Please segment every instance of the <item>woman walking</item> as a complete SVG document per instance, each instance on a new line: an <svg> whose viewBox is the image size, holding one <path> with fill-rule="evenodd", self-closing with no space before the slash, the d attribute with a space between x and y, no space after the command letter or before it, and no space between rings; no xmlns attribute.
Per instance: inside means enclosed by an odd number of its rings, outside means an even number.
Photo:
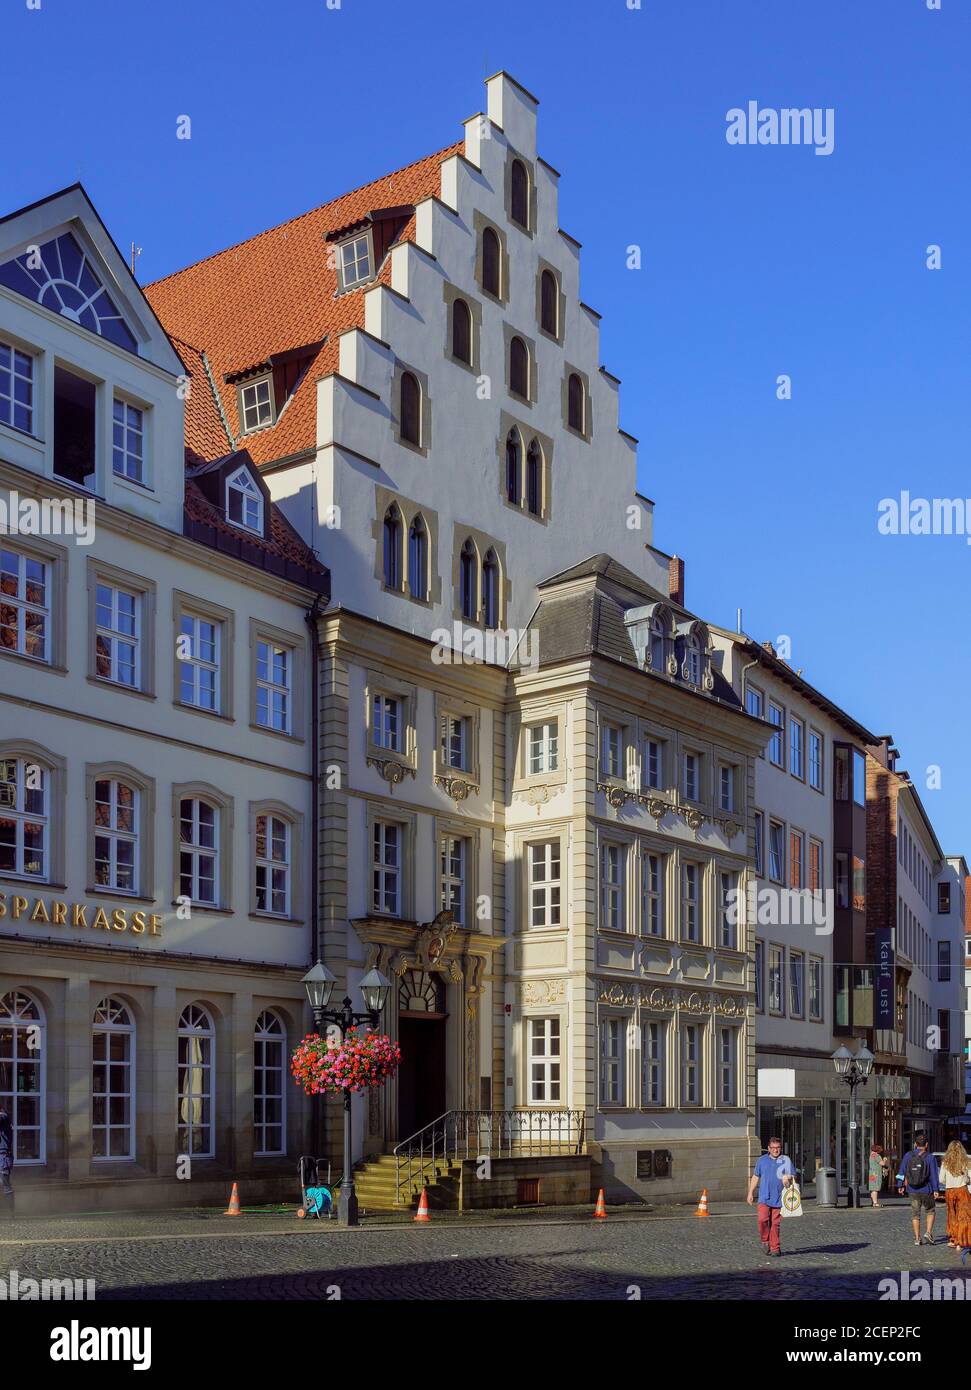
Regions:
<svg viewBox="0 0 971 1390"><path fill-rule="evenodd" d="M940 1178L945 1191L946 1201L948 1246L962 1250L962 1262L971 1243L971 1194L968 1189L971 1182L971 1161L962 1143L953 1140L948 1147L940 1166Z"/></svg>
<svg viewBox="0 0 971 1390"><path fill-rule="evenodd" d="M885 1161L882 1148L879 1144L873 1143L869 1155L867 1183L872 1207L877 1209L880 1205L879 1195L884 1179L884 1167Z"/></svg>

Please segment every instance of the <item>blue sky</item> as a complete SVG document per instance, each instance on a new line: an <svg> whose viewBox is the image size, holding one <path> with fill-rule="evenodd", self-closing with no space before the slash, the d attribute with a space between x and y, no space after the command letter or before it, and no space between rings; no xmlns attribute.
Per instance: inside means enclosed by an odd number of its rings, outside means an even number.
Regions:
<svg viewBox="0 0 971 1390"><path fill-rule="evenodd" d="M281 0L208 0L192 7L125 0L7 0L0 21L0 81L8 123L0 201L5 212L81 178L118 243L143 246L137 274L146 282L451 142L483 99L482 78L503 66L540 98L540 153L561 172L561 225L583 243L582 296L603 314L602 363L622 379L622 425L640 439L640 488L656 500L656 544L686 557L688 603L705 617L733 627L738 605L753 637L790 637L794 666L876 733L892 731L948 852L971 852L962 788L971 782L971 754L964 731L971 671L967 616L971 551L963 536L879 536L876 505L883 496L971 497L969 315L971 5L961 0L827 0L646 0L633 12L624 0L495 0L475 6L439 0ZM727 110L755 99L763 107L833 107L836 148L825 158L804 147L731 147L725 140ZM926 767L941 766L942 789L924 790ZM192 140L176 140L176 118L191 115ZM627 245L642 247L642 270L626 269ZM792 377L792 400L775 398L779 374ZM942 269L926 269L926 247L941 246Z"/></svg>

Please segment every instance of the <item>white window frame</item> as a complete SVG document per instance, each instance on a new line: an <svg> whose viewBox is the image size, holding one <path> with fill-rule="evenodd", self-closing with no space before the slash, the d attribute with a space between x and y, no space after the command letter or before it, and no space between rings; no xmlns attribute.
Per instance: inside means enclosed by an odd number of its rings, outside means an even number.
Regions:
<svg viewBox="0 0 971 1390"><path fill-rule="evenodd" d="M772 881L785 887L786 881L787 853L787 845L786 841L787 831L785 824L770 818L768 824L768 877ZM776 857L779 861L777 873L773 871L773 828L779 829L780 835L781 855Z"/></svg>
<svg viewBox="0 0 971 1390"><path fill-rule="evenodd" d="M739 950L740 929L742 924L742 904L740 874L734 869L719 869L718 874L719 898L719 938L718 945L724 949ZM735 895L734 902L735 921L730 923L728 916L729 911L728 896L732 891Z"/></svg>
<svg viewBox="0 0 971 1390"><path fill-rule="evenodd" d="M272 376L266 375L239 385L239 423L243 435L255 432L274 423L274 394ZM229 514L227 505L226 514L228 519Z"/></svg>
<svg viewBox="0 0 971 1390"><path fill-rule="evenodd" d="M683 793L687 800L698 803L702 801L701 791L702 771L702 755L692 750L684 750L683 757Z"/></svg>
<svg viewBox="0 0 971 1390"><path fill-rule="evenodd" d="M254 1031L253 1122L254 1157L280 1156L286 1153L287 1141L287 1095L285 1074L287 1041L286 1028L283 1019L272 1010L263 1010L257 1019ZM267 1102L279 1101L280 1121L267 1121L265 1109ZM275 1148L267 1146L267 1130L280 1129L280 1146ZM279 1077L279 1090L271 1090L267 1084L271 1077ZM279 1052L279 1064L267 1059ZM257 1117L260 1104L264 1107L262 1120ZM265 1020L276 1026L262 1026Z"/></svg>
<svg viewBox="0 0 971 1390"><path fill-rule="evenodd" d="M610 1015L600 1020L600 1107L624 1106L626 1102L626 1039L628 1019L624 1016Z"/></svg>
<svg viewBox="0 0 971 1390"><path fill-rule="evenodd" d="M642 888L642 934L661 939L666 935L665 926L665 883L667 871L667 860L664 854L652 848L645 848L641 856ZM657 930L651 925L656 918Z"/></svg>
<svg viewBox="0 0 971 1390"><path fill-rule="evenodd" d="M10 1089L0 1090L0 1100L6 1107L13 1133L13 1156L15 1168L41 1165L47 1162L46 1145L47 1082L46 1070L47 1048L45 1013L39 1002L26 990L15 987L0 997L0 1028L11 1033L10 1054L5 1060L11 1083ZM21 1153L20 1136L28 1133L37 1135L37 1157L27 1157ZM33 1101L36 1106L37 1124L21 1123L21 1101ZM35 1081L36 1085L21 1085L21 1076Z"/></svg>
<svg viewBox="0 0 971 1390"><path fill-rule="evenodd" d="M180 797L179 806L179 862L177 871L180 895L189 897L191 903L200 907L219 907L221 899L221 806L201 796ZM201 879L200 868L203 860L211 861L212 871L213 899L205 899L198 896ZM201 833L203 822L201 812L203 805L212 811L212 845L205 844ZM183 859L188 859L190 866L187 874L183 866ZM184 836L187 823L191 838L186 840ZM189 878L189 893L185 892L186 885L184 879ZM190 809L185 813L186 805Z"/></svg>
<svg viewBox="0 0 971 1390"><path fill-rule="evenodd" d="M718 1105L735 1109L739 1104L739 1069L738 1062L740 1030L737 1026L720 1024L716 1031Z"/></svg>
<svg viewBox="0 0 971 1390"><path fill-rule="evenodd" d="M798 717L789 714L789 771L792 776L800 780L806 780L806 728L805 721Z"/></svg>
<svg viewBox="0 0 971 1390"><path fill-rule="evenodd" d="M52 590L54 576L52 563L11 545L6 536L0 536L0 556L13 556L17 570L9 569L0 560L0 609L14 609L16 641L14 647L4 647L3 651L50 665L51 635L54 596ZM27 615L35 615L41 619L43 636L41 654L28 651ZM44 598L43 604L28 597L28 592L38 584L38 578L29 574L31 565L41 570L40 581ZM9 579L14 581L12 590Z"/></svg>
<svg viewBox="0 0 971 1390"><path fill-rule="evenodd" d="M811 955L808 959L807 988L807 1004L809 1020L815 1022L822 1022L824 1018L823 983L824 977L824 963L823 958Z"/></svg>
<svg viewBox="0 0 971 1390"><path fill-rule="evenodd" d="M264 496L248 468L242 467L226 478L225 493L225 517L228 522L239 529L262 536L264 532ZM241 498L240 507L241 516L237 517L232 516L232 498Z"/></svg>
<svg viewBox="0 0 971 1390"><path fill-rule="evenodd" d="M370 899L373 911L380 915L400 917L402 912L404 825L394 820L374 819L371 828L371 886ZM394 832L393 842L388 834L389 830ZM389 858L389 848L393 848L394 854Z"/></svg>
<svg viewBox="0 0 971 1390"><path fill-rule="evenodd" d="M469 771L471 721L468 716L446 711L440 717L440 756L442 766L454 770Z"/></svg>
<svg viewBox="0 0 971 1390"><path fill-rule="evenodd" d="M625 774L624 757L624 731L623 726L610 722L605 722L603 726L601 756L603 774L605 778L624 779Z"/></svg>
<svg viewBox="0 0 971 1390"><path fill-rule="evenodd" d="M616 842L603 842L600 849L601 879L601 929L624 932L627 928L625 906L626 888L626 868L627 846Z"/></svg>
<svg viewBox="0 0 971 1390"><path fill-rule="evenodd" d="M19 433L34 437L34 399L35 389L34 372L35 360L34 356L6 340L0 340L0 349L6 349L10 354L10 367L0 367L0 402L7 402L10 415L9 421L0 418L0 423ZM29 383L30 404L26 405L16 400L16 384L17 380ZM28 425L24 427L15 423L15 415L18 407L28 414ZM23 359L28 365L28 372L18 371L18 359Z"/></svg>
<svg viewBox="0 0 971 1390"><path fill-rule="evenodd" d="M120 777L97 777L94 782L94 884L109 892L135 895L140 891L140 854L141 792L139 788ZM131 844L131 884L126 887L119 880L118 851L121 844ZM131 828L127 829L119 823L119 790L123 787L131 792L132 800L128 809L131 819ZM98 863L107 865L108 879L102 883L98 878ZM104 785L108 787L108 801L98 799L97 788ZM106 824L99 823L99 810L102 806L107 808L108 820ZM99 841L106 841L107 857L98 855Z"/></svg>
<svg viewBox="0 0 971 1390"><path fill-rule="evenodd" d="M93 1163L134 1161L135 1156L136 1092L136 1066L135 1029L130 1010L123 1002L111 996L105 996L96 1007L92 1021L92 1115L91 1126ZM112 1100L127 1100L127 1121L123 1124L112 1123L110 1117ZM111 1153L111 1133L120 1130L126 1133L127 1142L124 1153ZM123 1059L111 1056L111 1036L120 1036L126 1039ZM126 1068L127 1087L121 1091L113 1089L114 1073L118 1067ZM105 1070L105 1091L94 1091L94 1070L101 1065ZM105 1123L97 1123L94 1116L95 1101L100 1098L105 1102ZM94 1137L103 1131L107 1152L103 1154L94 1153ZM104 1056L99 1056L98 1041L104 1040ZM123 1016L126 1021L120 1023L118 1015Z"/></svg>
<svg viewBox="0 0 971 1390"><path fill-rule="evenodd" d="M177 1031L177 1096L176 1135L178 1152L191 1158L206 1159L215 1157L214 1140L215 1074L215 1029L211 1016L200 1004L186 1005L180 1016ZM199 1045L199 1056L182 1061L183 1041L187 1052L192 1044ZM193 1145L193 1136L200 1131L204 1137L205 1143L198 1148ZM185 1130L188 1143L180 1145L180 1128ZM194 1114L198 1108L206 1118L196 1119Z"/></svg>
<svg viewBox="0 0 971 1390"><path fill-rule="evenodd" d="M114 475L142 485L146 482L145 476L147 431L145 409L116 394L113 398L112 421L112 470Z"/></svg>
<svg viewBox="0 0 971 1390"><path fill-rule="evenodd" d="M455 921L462 926L467 926L469 879L470 841L467 837L448 833L441 836L439 842L439 852L440 906L442 910L451 912Z"/></svg>
<svg viewBox="0 0 971 1390"><path fill-rule="evenodd" d="M670 1021L666 1019L644 1019L642 1023L642 1094L641 1103L643 1107L662 1108L667 1105L668 1092L667 1059ZM656 1044L652 1033L656 1029Z"/></svg>
<svg viewBox="0 0 971 1390"><path fill-rule="evenodd" d="M795 1019L801 1019L805 1017L806 1001L806 989L805 952L790 949L788 964L789 1017Z"/></svg>
<svg viewBox="0 0 971 1390"><path fill-rule="evenodd" d="M339 264L341 288L347 290L370 280L373 276L371 244L369 233L364 233L339 243ZM361 252L362 246L364 253L362 259Z"/></svg>
<svg viewBox="0 0 971 1390"><path fill-rule="evenodd" d="M769 942L767 952L767 976L766 1009L770 1015L785 1017L786 993L785 964L785 948ZM773 975L777 976L778 992L773 991ZM777 968L773 963L777 961Z"/></svg>
<svg viewBox="0 0 971 1390"><path fill-rule="evenodd" d="M722 811L731 812L735 810L735 767L728 763L721 763L719 767L719 807Z"/></svg>
<svg viewBox="0 0 971 1390"><path fill-rule="evenodd" d="M786 763L786 710L774 701L768 700L768 722L774 726L775 731L769 740L768 749L768 758L772 765L784 770ZM775 757L773 751L778 746L779 756ZM773 715L779 715L778 721Z"/></svg>
<svg viewBox="0 0 971 1390"><path fill-rule="evenodd" d="M98 680L133 690L142 690L142 655L143 593L105 580L99 577L96 581L95 600L95 672ZM121 648L131 649L132 681L120 679L119 653ZM127 620L127 615L121 616L121 597L133 600L131 619L132 631L127 633L119 623ZM98 662L105 657L108 661L109 675L98 672ZM102 621L102 612L107 606L109 622ZM106 645L108 652L98 653L99 642ZM108 596L107 605L102 599L102 592Z"/></svg>
<svg viewBox="0 0 971 1390"><path fill-rule="evenodd" d="M267 811L261 811L256 813L254 827L255 911L263 916L290 917L292 908L293 827L291 822L280 815ZM260 821L265 822L263 833L263 854L260 853ZM283 858L277 857L276 848L282 842ZM275 905L275 900L282 891L282 906ZM282 889L274 882L282 875Z"/></svg>
<svg viewBox="0 0 971 1390"><path fill-rule="evenodd" d="M526 1019L527 1104L540 1106L559 1105L562 1099L562 1041L561 1020L558 1015L545 1016L533 1016Z"/></svg>
<svg viewBox="0 0 971 1390"><path fill-rule="evenodd" d="M546 774L558 771L558 720L552 720L537 724L528 725L526 731L526 770L525 775L530 776Z"/></svg>
<svg viewBox="0 0 971 1390"><path fill-rule="evenodd" d="M401 753L403 749L403 728L404 702L400 696L378 691L371 695L371 742L374 747L389 752Z"/></svg>
<svg viewBox="0 0 971 1390"><path fill-rule="evenodd" d="M661 791L665 789L665 745L663 741L652 736L648 736L644 741L643 764L643 784L646 789Z"/></svg>
<svg viewBox="0 0 971 1390"><path fill-rule="evenodd" d="M52 835L51 816L51 769L29 757L15 754L0 757L0 771L4 773L3 786L13 786L12 805L5 804L10 795L6 793L0 814L4 820L13 823L13 870L3 870L4 876L23 879L29 882L49 882L51 874ZM24 867L27 860L27 850L25 844L25 829L27 825L40 827L40 857L42 870L40 874L29 873ZM37 768L40 775L40 787L27 787L27 768ZM28 810L28 793L40 793L40 811ZM13 778L9 781L10 764L13 764ZM32 855L37 853L36 845L31 851Z"/></svg>
<svg viewBox="0 0 971 1390"><path fill-rule="evenodd" d="M809 784L815 791L824 792L825 782L824 764L825 760L825 743L823 734L818 730L810 726L808 733L808 747L809 753L808 764ZM818 751L818 757L814 762L813 755L814 751Z"/></svg>
<svg viewBox="0 0 971 1390"><path fill-rule="evenodd" d="M700 944L702 940L702 896L703 866L696 861L688 860L681 864L681 925L680 936L681 940L693 944ZM688 932L689 924L693 924L693 935Z"/></svg>
<svg viewBox="0 0 971 1390"><path fill-rule="evenodd" d="M526 845L528 906L528 921L530 929L543 928L558 928L562 925L561 914L561 876L562 872L561 843L557 837L549 840L531 842Z"/></svg>
<svg viewBox="0 0 971 1390"><path fill-rule="evenodd" d="M187 656L178 656L180 704L212 713L219 713L222 707L222 694L221 683L222 669L223 623L219 620L189 611L182 611L179 615L180 639L188 638L189 652ZM213 703L207 704L201 698L201 674L205 670L213 673ZM201 655L204 643L200 630L203 624L213 630L212 645L213 659L209 660ZM183 682L187 674L191 685L191 698L186 698Z"/></svg>
<svg viewBox="0 0 971 1390"><path fill-rule="evenodd" d="M258 635L254 650L255 672L255 723L260 728L287 735L292 734L295 654L294 648L281 641ZM283 681L277 679L277 660L283 656ZM282 723L277 714L282 705ZM266 696L261 706L261 691Z"/></svg>
<svg viewBox="0 0 971 1390"><path fill-rule="evenodd" d="M703 1070L702 1026L696 1023L682 1023L680 1042L681 1060L680 1073L680 1102L682 1107L690 1106L695 1107L702 1105L704 1079Z"/></svg>

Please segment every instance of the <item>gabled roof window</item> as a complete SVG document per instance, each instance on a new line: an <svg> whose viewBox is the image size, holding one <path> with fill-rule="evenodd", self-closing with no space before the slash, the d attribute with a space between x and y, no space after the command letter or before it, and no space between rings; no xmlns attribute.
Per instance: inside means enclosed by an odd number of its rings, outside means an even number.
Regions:
<svg viewBox="0 0 971 1390"><path fill-rule="evenodd" d="M19 256L0 266L0 284L133 353L137 351L137 342L116 305L105 289L101 277L73 235L67 231L39 246L31 246Z"/></svg>
<svg viewBox="0 0 971 1390"><path fill-rule="evenodd" d="M367 232L342 243L339 248L340 264L341 288L345 290L372 278L370 237Z"/></svg>
<svg viewBox="0 0 971 1390"><path fill-rule="evenodd" d="M240 417L243 433L248 433L273 423L274 409L272 378L268 376L240 386Z"/></svg>
<svg viewBox="0 0 971 1390"><path fill-rule="evenodd" d="M247 468L241 467L228 477L226 484L225 512L227 518L231 523L261 535L264 531L264 499L260 489Z"/></svg>

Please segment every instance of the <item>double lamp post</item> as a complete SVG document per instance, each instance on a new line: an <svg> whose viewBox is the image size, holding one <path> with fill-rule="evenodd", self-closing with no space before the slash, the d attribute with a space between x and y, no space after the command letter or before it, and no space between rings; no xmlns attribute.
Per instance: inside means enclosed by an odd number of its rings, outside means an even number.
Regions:
<svg viewBox="0 0 971 1390"><path fill-rule="evenodd" d="M856 1090L858 1086L866 1084L873 1068L874 1056L864 1043L855 1056L842 1044L831 1056L840 1079L850 1088L847 1207L852 1208L860 1205L857 1187L857 1149Z"/></svg>

